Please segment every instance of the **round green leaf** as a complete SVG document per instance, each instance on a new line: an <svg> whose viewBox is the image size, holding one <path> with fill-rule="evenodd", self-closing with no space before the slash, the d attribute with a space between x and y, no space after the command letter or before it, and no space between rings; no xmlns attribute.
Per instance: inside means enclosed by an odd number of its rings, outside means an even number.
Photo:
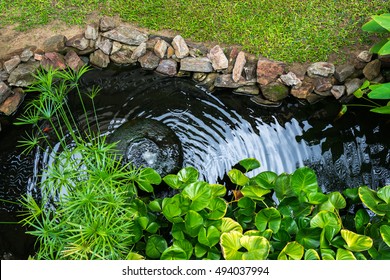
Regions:
<svg viewBox="0 0 390 280"><path fill-rule="evenodd" d="M193 167L189 166L190 167L186 167L180 170L177 175L178 175L178 179L185 184L194 183L198 180L199 174L197 170Z"/></svg>
<svg viewBox="0 0 390 280"><path fill-rule="evenodd" d="M292 175L291 182L291 186L294 192L299 196L303 194L314 193L318 192L319 188L317 181L317 178L315 172L311 169L307 167L301 167L296 170Z"/></svg>
<svg viewBox="0 0 390 280"><path fill-rule="evenodd" d="M277 233L280 227L281 221L281 216L278 210L274 208L265 208L258 212L255 219L255 224L257 229L262 232L263 231L268 227L270 229L275 233Z"/></svg>
<svg viewBox="0 0 390 280"><path fill-rule="evenodd" d="M205 245L209 247L212 247L218 243L220 238L221 233L220 232L216 227L212 226L211 226L207 228L202 228L199 232L198 239L199 243Z"/></svg>
<svg viewBox="0 0 390 280"><path fill-rule="evenodd" d="M291 217L284 217L281 222L281 226L280 228L286 231L290 234L296 235L298 232L298 226L295 220Z"/></svg>
<svg viewBox="0 0 390 280"><path fill-rule="evenodd" d="M215 198L211 200L209 206L207 207L210 211L207 217L208 219L213 220L217 220L221 219L225 216L227 209L228 205L226 201L224 199L220 198Z"/></svg>
<svg viewBox="0 0 390 280"><path fill-rule="evenodd" d="M195 246L195 255L198 259L201 258L207 253L208 249L207 247L199 243L198 242Z"/></svg>
<svg viewBox="0 0 390 280"><path fill-rule="evenodd" d="M355 256L354 255L351 251L339 248L338 250L337 248L336 259L337 260L356 260Z"/></svg>
<svg viewBox="0 0 390 280"><path fill-rule="evenodd" d="M291 242L289 242L283 249L278 256L278 260L301 260L304 254L304 248L302 245L295 241Z"/></svg>
<svg viewBox="0 0 390 280"><path fill-rule="evenodd" d="M246 209L251 209L249 210L254 211L256 206L254 201L251 198L247 197L243 197L238 200L237 205L239 208Z"/></svg>
<svg viewBox="0 0 390 280"><path fill-rule="evenodd" d="M147 226L146 231L153 234L157 232L160 227L160 224L155 222L152 222Z"/></svg>
<svg viewBox="0 0 390 280"><path fill-rule="evenodd" d="M319 247L320 245L320 237L322 230L323 229L317 228L303 228L305 229L300 229L296 237L296 241L303 245L305 249L315 249Z"/></svg>
<svg viewBox="0 0 390 280"><path fill-rule="evenodd" d="M381 188L377 191L377 196L388 204L390 204L390 186L386 186Z"/></svg>
<svg viewBox="0 0 390 280"><path fill-rule="evenodd" d="M162 205L163 215L170 221L172 221L172 219L181 215L182 213L182 211L180 207L180 203L178 199L174 199L176 198L174 197L170 198L164 198Z"/></svg>
<svg viewBox="0 0 390 280"><path fill-rule="evenodd" d="M271 190L262 188L262 187L255 185L247 185L242 188L241 193L246 197L256 200L260 200L260 201L264 199L263 196L271 192Z"/></svg>
<svg viewBox="0 0 390 280"><path fill-rule="evenodd" d="M209 184L209 188L211 189L211 196L216 198L217 197L224 197L226 194L226 187L224 185L218 184Z"/></svg>
<svg viewBox="0 0 390 280"><path fill-rule="evenodd" d="M161 204L161 200L159 199L157 199L152 201L148 204L148 208L149 207L151 211L155 212L159 212L162 211Z"/></svg>
<svg viewBox="0 0 390 280"><path fill-rule="evenodd" d="M202 216L198 213L192 210L191 210L186 214L185 219L185 227L186 231L191 237L195 237L198 235L199 231L203 225L203 223L204 221Z"/></svg>
<svg viewBox="0 0 390 280"><path fill-rule="evenodd" d="M343 229L342 231L341 229L341 235L346 242L347 244L345 248L354 252L358 252L367 250L371 248L373 244L373 240L369 237L368 236L360 235L348 230Z"/></svg>
<svg viewBox="0 0 390 280"><path fill-rule="evenodd" d="M294 192L291 187L291 175L287 174L280 174L276 179L274 188L276 196L279 200L281 200L286 197L294 196L295 195Z"/></svg>
<svg viewBox="0 0 390 280"><path fill-rule="evenodd" d="M161 236L155 235L149 238L147 242L145 252L148 257L153 259L157 259L160 258L161 254L168 248L166 240Z"/></svg>
<svg viewBox="0 0 390 280"><path fill-rule="evenodd" d="M182 195L187 197L192 201L190 207L191 210L195 211L199 211L207 207L209 204L211 197L211 190L208 186L208 183L200 181L187 185L184 189L183 188Z"/></svg>
<svg viewBox="0 0 390 280"><path fill-rule="evenodd" d="M383 199L382 201L377 195L377 191L372 190L366 186L362 186L360 187L359 188L359 196L362 202L372 211L376 214L380 216L384 216L386 213L378 209L378 204L383 203Z"/></svg>
<svg viewBox="0 0 390 280"><path fill-rule="evenodd" d="M246 172L253 170L260 167L260 164L258 160L253 158L249 158L239 161L239 164L243 167L245 168Z"/></svg>
<svg viewBox="0 0 390 280"><path fill-rule="evenodd" d="M336 209L342 209L346 207L346 203L345 198L340 194L342 193L337 192L333 192L328 195L329 196L329 200Z"/></svg>
<svg viewBox="0 0 390 280"><path fill-rule="evenodd" d="M357 202L359 199L359 197L358 188L348 188L343 191L344 196L352 200L353 202Z"/></svg>
<svg viewBox="0 0 390 280"><path fill-rule="evenodd" d="M255 176L256 177L251 178L249 184L252 185L256 185L262 188L271 190L272 189L274 188L274 183L276 179L278 176L277 174L271 171L264 171L266 172L262 172Z"/></svg>
<svg viewBox="0 0 390 280"><path fill-rule="evenodd" d="M174 223L172 226L172 228L171 233L173 238L177 240L181 240L185 239L184 230L185 232L185 226L184 222L180 223Z"/></svg>
<svg viewBox="0 0 390 280"><path fill-rule="evenodd" d="M324 248L326 249L321 249L321 256L323 260L335 260L336 255L334 251L332 249Z"/></svg>
<svg viewBox="0 0 390 280"><path fill-rule="evenodd" d="M355 228L358 230L362 228L364 226L368 224L370 220L370 216L369 215L365 209L359 209L356 213L354 218L355 224Z"/></svg>
<svg viewBox="0 0 390 280"><path fill-rule="evenodd" d="M138 178L136 180L140 189L147 192L153 192L153 188L152 184L153 184L157 185L161 183L161 177L154 169L150 168L145 168L140 171Z"/></svg>
<svg viewBox="0 0 390 280"><path fill-rule="evenodd" d="M390 226L388 225L382 225L380 228L380 233L383 240L387 245L388 246L390 247Z"/></svg>
<svg viewBox="0 0 390 280"><path fill-rule="evenodd" d="M187 260L187 254L184 250L179 247L175 246L170 246L172 247L168 247L162 254L160 259L163 260Z"/></svg>
<svg viewBox="0 0 390 280"><path fill-rule="evenodd" d="M164 182L169 186L174 189L180 189L185 186L179 179L179 176L174 174L167 174L163 179Z"/></svg>
<svg viewBox="0 0 390 280"><path fill-rule="evenodd" d="M315 205L317 205L323 203L328 200L328 196L322 193L317 192L317 193L307 193L308 203Z"/></svg>
<svg viewBox="0 0 390 280"><path fill-rule="evenodd" d="M253 236L245 235L240 238L240 241L241 245L249 252L245 252L242 256L242 260L266 260L269 253L270 247L269 241L264 237L260 236Z"/></svg>
<svg viewBox="0 0 390 280"><path fill-rule="evenodd" d="M149 218L145 216L141 217L138 217L137 221L139 225L140 225L143 230L145 230L147 227L149 223Z"/></svg>
<svg viewBox="0 0 390 280"><path fill-rule="evenodd" d="M310 249L306 250L304 257L305 260L320 260L320 257L317 251L313 249Z"/></svg>
<svg viewBox="0 0 390 280"><path fill-rule="evenodd" d="M176 240L173 242L173 246L176 247L180 248L184 251L185 251L187 255L187 259L188 261L191 257L194 249L190 241L189 241L185 239L180 239L182 240Z"/></svg>
<svg viewBox="0 0 390 280"><path fill-rule="evenodd" d="M229 231L231 232L226 232L222 233L220 243L222 252L224 259L229 260L241 260L242 258L243 252L239 251L242 246L241 245L240 240L242 236L243 236L241 232L235 231Z"/></svg>
<svg viewBox="0 0 390 280"><path fill-rule="evenodd" d="M386 84L381 84L371 91L368 95L369 98L374 99L390 99L390 83L384 83Z"/></svg>
<svg viewBox="0 0 390 280"><path fill-rule="evenodd" d="M310 226L314 228L317 227L321 228L330 227L336 229L337 233L339 231L341 227L341 223L337 216L334 213L326 211L320 211L319 213L312 218L310 222Z"/></svg>
<svg viewBox="0 0 390 280"><path fill-rule="evenodd" d="M240 224L232 219L230 218L222 218L221 231L222 232L226 232L237 231L241 233L243 232L243 230Z"/></svg>
<svg viewBox="0 0 390 280"><path fill-rule="evenodd" d="M229 179L230 177L231 182L237 185L242 186L246 185L249 181L249 178L242 173L242 172L237 169L233 169L228 172Z"/></svg>

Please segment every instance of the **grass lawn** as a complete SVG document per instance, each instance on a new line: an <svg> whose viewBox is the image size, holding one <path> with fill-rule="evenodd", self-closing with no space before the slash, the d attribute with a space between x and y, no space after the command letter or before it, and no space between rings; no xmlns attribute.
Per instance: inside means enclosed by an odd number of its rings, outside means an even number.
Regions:
<svg viewBox="0 0 390 280"><path fill-rule="evenodd" d="M0 0L0 28L12 24L17 24L19 29L27 30L35 26L49 24L51 20L57 19L62 20L68 24L86 25L86 20L92 13L98 16L107 15L113 16L118 15L123 20L152 30L170 29L186 38L200 42L211 41L220 44L235 44L242 45L245 50L251 53L286 62L298 62L327 60L329 55L337 53L342 57L342 48L364 44L371 45L368 34L361 31L362 24L369 20L370 15L383 13L390 11L390 4L388 0L239 0L129 0L83 0Z"/></svg>

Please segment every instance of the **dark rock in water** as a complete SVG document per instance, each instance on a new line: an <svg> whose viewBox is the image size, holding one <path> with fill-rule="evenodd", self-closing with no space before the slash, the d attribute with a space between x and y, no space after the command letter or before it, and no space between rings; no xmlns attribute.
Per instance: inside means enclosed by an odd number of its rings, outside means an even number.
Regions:
<svg viewBox="0 0 390 280"><path fill-rule="evenodd" d="M162 176L179 171L182 166L183 157L181 143L179 139L173 131L169 127L158 121L151 119L135 119L127 122L114 131L114 132L108 139L109 142L118 142L116 149L121 152L126 162L131 162L137 167L150 167L157 171Z"/></svg>

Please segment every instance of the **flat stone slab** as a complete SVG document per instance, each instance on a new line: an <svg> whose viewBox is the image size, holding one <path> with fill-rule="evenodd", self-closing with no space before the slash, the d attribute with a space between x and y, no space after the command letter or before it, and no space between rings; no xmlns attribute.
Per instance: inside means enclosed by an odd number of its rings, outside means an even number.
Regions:
<svg viewBox="0 0 390 280"><path fill-rule="evenodd" d="M208 58L204 57L195 58L191 57L186 57L181 60L180 67L180 71L199 72L209 73L214 71L214 70L210 61Z"/></svg>
<svg viewBox="0 0 390 280"><path fill-rule="evenodd" d="M148 35L136 29L123 26L121 26L101 34L104 37L129 45L135 45L137 46L144 42L148 41Z"/></svg>

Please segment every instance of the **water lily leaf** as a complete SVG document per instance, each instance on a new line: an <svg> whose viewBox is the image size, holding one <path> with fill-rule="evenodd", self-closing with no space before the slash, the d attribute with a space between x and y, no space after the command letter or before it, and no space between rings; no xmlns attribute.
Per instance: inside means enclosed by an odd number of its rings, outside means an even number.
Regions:
<svg viewBox="0 0 390 280"><path fill-rule="evenodd" d="M187 185L184 189L183 188L182 195L187 197L192 201L190 207L190 209L195 211L199 211L207 207L211 198L211 190L208 186L208 183L200 181Z"/></svg>
<svg viewBox="0 0 390 280"><path fill-rule="evenodd" d="M291 242L289 242L283 249L278 256L278 260L301 260L304 254L304 248L302 245L295 241Z"/></svg>
<svg viewBox="0 0 390 280"><path fill-rule="evenodd" d="M280 174L276 179L274 188L276 196L279 200L281 200L286 197L290 197L295 195L294 192L291 187L291 175L287 174Z"/></svg>
<svg viewBox="0 0 390 280"><path fill-rule="evenodd" d="M209 184L209 188L211 189L211 196L214 197L224 197L226 194L226 187L224 185L218 184Z"/></svg>
<svg viewBox="0 0 390 280"><path fill-rule="evenodd" d="M359 188L359 196L362 202L372 211L376 214L380 216L384 216L386 213L378 209L378 204L383 203L383 199L382 201L377 195L377 191L372 190L366 186L362 186L360 187Z"/></svg>
<svg viewBox="0 0 390 280"><path fill-rule="evenodd" d="M271 171L264 171L266 172L262 172L250 179L249 185L257 185L265 189L269 189L270 190L274 188L274 183L276 179L278 176L277 174Z"/></svg>
<svg viewBox="0 0 390 280"><path fill-rule="evenodd" d="M346 207L346 203L345 198L340 194L342 193L337 192L333 192L328 195L329 196L329 200L336 209L342 209Z"/></svg>
<svg viewBox="0 0 390 280"><path fill-rule="evenodd" d="M221 231L222 232L226 232L237 231L241 233L243 232L243 230L240 224L232 219L230 218L222 218Z"/></svg>
<svg viewBox="0 0 390 280"><path fill-rule="evenodd" d="M337 260L356 260L355 256L354 255L351 251L339 248L338 250L337 248L336 259Z"/></svg>
<svg viewBox="0 0 390 280"><path fill-rule="evenodd" d="M213 247L209 249L207 253L207 258L205 259L210 260L220 260L221 258L221 253L220 249L216 247Z"/></svg>
<svg viewBox="0 0 390 280"><path fill-rule="evenodd" d="M388 225L382 225L380 228L380 233L383 240L387 245L388 246L390 247L390 226Z"/></svg>
<svg viewBox="0 0 390 280"><path fill-rule="evenodd" d="M390 99L390 83L384 83L386 84L381 84L379 85L374 88L370 87L372 90L368 95L369 98L374 99Z"/></svg>
<svg viewBox="0 0 390 280"><path fill-rule="evenodd" d="M199 243L209 247L212 247L218 243L220 239L221 234L219 230L215 227L213 226L209 226L211 227L205 228L203 226L199 232L198 239Z"/></svg>
<svg viewBox="0 0 390 280"><path fill-rule="evenodd" d="M260 200L260 201L264 199L263 196L271 192L271 190L262 188L262 187L254 185L247 185L243 187L241 191L244 196L255 200Z"/></svg>
<svg viewBox="0 0 390 280"><path fill-rule="evenodd" d="M317 205L323 203L328 200L328 196L322 193L317 192L317 193L307 193L308 203L315 205Z"/></svg>
<svg viewBox="0 0 390 280"><path fill-rule="evenodd" d="M313 249L310 249L306 250L306 251L304 255L304 260L320 260L320 257L317 251Z"/></svg>
<svg viewBox="0 0 390 280"><path fill-rule="evenodd" d="M160 259L163 260L187 260L187 254L184 250L179 247L175 246L170 246L163 252Z"/></svg>
<svg viewBox="0 0 390 280"><path fill-rule="evenodd" d="M355 223L355 227L358 231L364 227L364 226L368 224L370 220L370 216L369 215L365 209L359 209L356 213L354 219Z"/></svg>
<svg viewBox="0 0 390 280"><path fill-rule="evenodd" d="M387 186L380 188L377 192L377 196L388 204L390 204L390 185L388 186Z"/></svg>
<svg viewBox="0 0 390 280"><path fill-rule="evenodd" d="M194 210L189 210L189 211L186 215L184 221L185 219L185 228L187 233L192 237L196 237L198 234L203 225L204 221L203 217L197 212L193 211Z"/></svg>
<svg viewBox="0 0 390 280"><path fill-rule="evenodd" d="M176 240L173 242L173 246L176 247L180 248L185 252L187 256L187 260L189 260L191 257L194 249L190 241L186 240L187 239L183 239L181 240Z"/></svg>
<svg viewBox="0 0 390 280"><path fill-rule="evenodd" d="M210 211L207 217L208 219L213 220L217 220L221 219L225 216L227 209L228 204L227 203L224 199L220 198L215 198L211 200L209 206L207 207Z"/></svg>
<svg viewBox="0 0 390 280"><path fill-rule="evenodd" d="M358 252L367 250L371 248L373 244L373 240L369 237L364 235L360 235L351 231L343 229L341 231L341 235L346 242L347 244L345 248L354 252Z"/></svg>
<svg viewBox="0 0 390 280"><path fill-rule="evenodd" d="M260 162L256 159L252 158L249 158L239 161L239 163L246 171L247 172L255 169L260 167Z"/></svg>
<svg viewBox="0 0 390 280"><path fill-rule="evenodd" d="M145 230L147 227L149 223L149 218L146 216L141 216L143 217L138 217L137 220L138 224L140 225L143 230Z"/></svg>
<svg viewBox="0 0 390 280"><path fill-rule="evenodd" d="M319 188L317 181L317 178L315 172L311 169L307 167L301 167L296 170L292 175L291 182L291 186L294 192L299 196L303 194L314 193L318 192Z"/></svg>
<svg viewBox="0 0 390 280"><path fill-rule="evenodd" d="M322 230L323 229L317 228L303 228L305 229L300 229L296 237L296 241L303 245L305 249L315 249L319 247L320 245L320 237Z"/></svg>
<svg viewBox="0 0 390 280"><path fill-rule="evenodd" d="M237 205L239 208L246 209L250 209L250 210L252 213L255 209L256 205L254 201L250 198L248 197L243 197L239 199Z"/></svg>
<svg viewBox="0 0 390 280"><path fill-rule="evenodd" d="M263 231L268 227L270 229L275 233L277 233L280 227L281 221L281 216L278 210L274 208L265 208L258 212L255 218L255 224L257 229L262 232Z"/></svg>
<svg viewBox="0 0 390 280"><path fill-rule="evenodd" d="M166 241L163 237L158 235L154 235L149 238L147 242L145 252L148 257L154 259L159 259L162 253L166 250L168 246Z"/></svg>
<svg viewBox="0 0 390 280"><path fill-rule="evenodd" d="M228 172L229 179L230 177L231 182L239 186L243 186L247 184L249 182L249 178L240 171L237 169L233 169Z"/></svg>
<svg viewBox="0 0 390 280"><path fill-rule="evenodd" d="M186 184L188 184L193 183L197 181L199 176L198 170L193 167L189 166L189 167L182 168L177 174L180 181Z"/></svg>
<svg viewBox="0 0 390 280"><path fill-rule="evenodd" d="M174 189L180 189L184 187L186 185L179 180L179 176L174 174L167 174L163 179L164 182L169 186Z"/></svg>
<svg viewBox="0 0 390 280"><path fill-rule="evenodd" d="M359 252L354 252L354 254L357 260L367 260L366 256L363 254Z"/></svg>
<svg viewBox="0 0 390 280"><path fill-rule="evenodd" d="M231 232L226 232L222 233L220 241L221 248L224 259L229 260L241 260L242 258L243 252L239 251L241 247L240 238L243 236L241 232L235 231L229 231Z"/></svg>
<svg viewBox="0 0 390 280"><path fill-rule="evenodd" d="M270 248L270 244L268 240L264 237L260 236L253 236L245 235L240 238L240 241L241 245L249 252L245 252L242 256L242 260L266 260L269 253Z"/></svg>

